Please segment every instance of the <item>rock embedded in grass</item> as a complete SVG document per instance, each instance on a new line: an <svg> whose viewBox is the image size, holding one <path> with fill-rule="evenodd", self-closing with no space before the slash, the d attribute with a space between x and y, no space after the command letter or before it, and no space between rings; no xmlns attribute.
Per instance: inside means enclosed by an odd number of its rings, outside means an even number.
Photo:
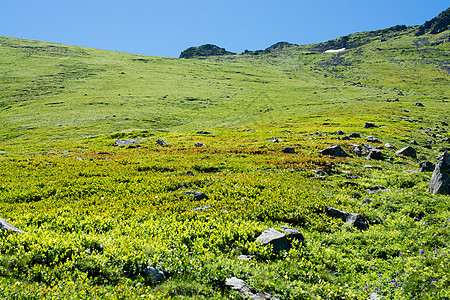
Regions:
<svg viewBox="0 0 450 300"><path fill-rule="evenodd" d="M151 278L153 282L160 282L166 279L164 272L153 267L147 267L147 268L142 271L144 272L142 272L145 277Z"/></svg>
<svg viewBox="0 0 450 300"><path fill-rule="evenodd" d="M265 292L254 292L254 289L253 289L243 280L236 277L231 277L226 279L225 284L225 285L231 289L236 291L244 298L246 298L254 300L279 300L278 298L271 295Z"/></svg>
<svg viewBox="0 0 450 300"><path fill-rule="evenodd" d="M418 157L415 149L409 146L406 147L401 149L396 152L396 154L398 154L414 158Z"/></svg>
<svg viewBox="0 0 450 300"><path fill-rule="evenodd" d="M188 196L192 195L194 199L195 200L199 200L208 199L209 197L205 194L203 192L195 191L186 191L182 193L186 196Z"/></svg>
<svg viewBox="0 0 450 300"><path fill-rule="evenodd" d="M427 161L423 162L420 162L419 165L420 167L419 172L433 172L435 168L435 164L431 162Z"/></svg>
<svg viewBox="0 0 450 300"><path fill-rule="evenodd" d="M125 140L117 139L115 143L115 146L127 146L135 144L139 144L140 142L139 140L127 139Z"/></svg>
<svg viewBox="0 0 450 300"><path fill-rule="evenodd" d="M339 145L334 145L327 147L327 148L320 151L318 152L323 155L327 155L339 157L350 157L350 155Z"/></svg>
<svg viewBox="0 0 450 300"><path fill-rule="evenodd" d="M193 145L196 147L203 147L204 145L204 144L200 142L197 142Z"/></svg>
<svg viewBox="0 0 450 300"><path fill-rule="evenodd" d="M0 230L8 230L20 233L25 233L25 232L8 223L7 221L0 217Z"/></svg>
<svg viewBox="0 0 450 300"><path fill-rule="evenodd" d="M450 195L450 175L449 177L450 169L450 152L445 152L438 157L438 161L436 165L429 184L428 191L434 194Z"/></svg>
<svg viewBox="0 0 450 300"><path fill-rule="evenodd" d="M388 192L391 190L381 186L374 186L376 187L366 188L366 191L370 194L374 194L380 192Z"/></svg>
<svg viewBox="0 0 450 300"><path fill-rule="evenodd" d="M350 213L338 210L338 209L328 206L325 209L326 214L331 217L334 218L338 218L342 220L348 224L353 226L360 230L368 229L369 226L365 217L360 214L356 213Z"/></svg>
<svg viewBox="0 0 450 300"><path fill-rule="evenodd" d="M292 228L288 226L282 225L284 226L280 226L280 228L286 235L290 239L298 241L299 243L303 243L304 239L304 237L301 232Z"/></svg>
<svg viewBox="0 0 450 300"><path fill-rule="evenodd" d="M280 139L275 137L273 138L272 138L268 141L272 143L277 143L282 142L282 139Z"/></svg>
<svg viewBox="0 0 450 300"><path fill-rule="evenodd" d="M167 144L166 142L159 138L156 142L158 145L163 146Z"/></svg>
<svg viewBox="0 0 450 300"><path fill-rule="evenodd" d="M366 122L364 126L364 128L378 128L379 126L373 123L367 122Z"/></svg>
<svg viewBox="0 0 450 300"><path fill-rule="evenodd" d="M414 106L419 107L423 107L425 106L421 103L415 103Z"/></svg>
<svg viewBox="0 0 450 300"><path fill-rule="evenodd" d="M383 155L381 151L377 149L371 149L369 153L368 154L367 159L381 160L383 159Z"/></svg>
<svg viewBox="0 0 450 300"><path fill-rule="evenodd" d="M293 153L297 152L295 150L295 148L289 147L285 147L284 149L283 147L283 151L282 149L283 153L295 154Z"/></svg>
<svg viewBox="0 0 450 300"><path fill-rule="evenodd" d="M267 245L269 244L273 246L273 250L274 252L287 251L291 248L285 234L280 232L273 228L270 228L266 230L255 240L262 245Z"/></svg>

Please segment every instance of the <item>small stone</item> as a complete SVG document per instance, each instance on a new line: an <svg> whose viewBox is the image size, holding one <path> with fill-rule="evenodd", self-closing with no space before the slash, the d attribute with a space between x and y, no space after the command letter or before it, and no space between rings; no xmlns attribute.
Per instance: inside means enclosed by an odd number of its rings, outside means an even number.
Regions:
<svg viewBox="0 0 450 300"><path fill-rule="evenodd" d="M197 134L211 135L215 135L215 133L208 132L206 131L198 131Z"/></svg>
<svg viewBox="0 0 450 300"><path fill-rule="evenodd" d="M372 194L380 192L388 192L391 190L380 186L375 186L377 187L367 188L366 191L370 194Z"/></svg>
<svg viewBox="0 0 450 300"><path fill-rule="evenodd" d="M269 142L274 143L278 143L282 141L283 140L275 137L273 139L272 137L269 141Z"/></svg>
<svg viewBox="0 0 450 300"><path fill-rule="evenodd" d="M338 135L344 135L345 133L343 131L339 130L335 133Z"/></svg>
<svg viewBox="0 0 450 300"><path fill-rule="evenodd" d="M286 226L281 226L280 229L285 233L287 237L297 241L301 244L304 240L304 238L301 232L290 227Z"/></svg>
<svg viewBox="0 0 450 300"><path fill-rule="evenodd" d="M257 242L258 242L263 245L271 244L273 247L273 251L276 252L287 250L290 248L288 240L286 239L286 235L278 231L273 228L269 228L271 229L266 230L257 238Z"/></svg>
<svg viewBox="0 0 450 300"><path fill-rule="evenodd" d="M339 157L350 157L350 156L341 146L337 145L332 145L323 150L319 151L320 154L325 155L329 155Z"/></svg>
<svg viewBox="0 0 450 300"><path fill-rule="evenodd" d="M364 128L377 128L380 126L375 125L377 124L366 122L364 126Z"/></svg>
<svg viewBox="0 0 450 300"><path fill-rule="evenodd" d="M166 142L161 139L158 139L156 142L158 145L163 146L167 144Z"/></svg>
<svg viewBox="0 0 450 300"><path fill-rule="evenodd" d="M313 171L313 172L320 176L326 176L329 174L324 171L320 169L316 169L314 170Z"/></svg>
<svg viewBox="0 0 450 300"><path fill-rule="evenodd" d="M359 133L353 133L348 136L351 138L360 138L361 137Z"/></svg>
<svg viewBox="0 0 450 300"><path fill-rule="evenodd" d="M191 176L195 176L195 174L191 171L187 171L186 170L185 175Z"/></svg>
<svg viewBox="0 0 450 300"><path fill-rule="evenodd" d="M203 143L197 142L193 145L196 147L202 147L205 145Z"/></svg>
<svg viewBox="0 0 450 300"><path fill-rule="evenodd" d="M199 200L208 199L209 197L205 194L201 192L195 191L186 191L182 193L186 196L192 195L194 198L194 200Z"/></svg>
<svg viewBox="0 0 450 300"><path fill-rule="evenodd" d="M414 106L419 107L423 107L425 106L421 103L415 103Z"/></svg>
<svg viewBox="0 0 450 300"><path fill-rule="evenodd" d="M377 166L367 165L365 165L364 168L367 169L382 170L382 168Z"/></svg>
<svg viewBox="0 0 450 300"><path fill-rule="evenodd" d="M368 229L369 226L365 217L357 213L349 213L327 206L325 209L326 214L331 217L334 218L338 218L342 220L348 224L353 226L361 230Z"/></svg>
<svg viewBox="0 0 450 300"><path fill-rule="evenodd" d="M412 140L411 143L413 145L420 145L416 142L418 141Z"/></svg>
<svg viewBox="0 0 450 300"><path fill-rule="evenodd" d="M282 149L283 153L287 153L294 154L295 152L295 148L290 147L286 147Z"/></svg>
<svg viewBox="0 0 450 300"><path fill-rule="evenodd" d="M210 209L211 207L210 205L207 205L203 206L192 209L192 211L206 211Z"/></svg>
<svg viewBox="0 0 450 300"><path fill-rule="evenodd" d="M247 261L252 259L256 257L255 255L240 255L237 258L238 260L242 260Z"/></svg>
<svg viewBox="0 0 450 300"><path fill-rule="evenodd" d="M400 154L402 155L411 157L416 158L417 154L415 149L409 146L404 148L403 148L397 151L396 154Z"/></svg>
<svg viewBox="0 0 450 300"><path fill-rule="evenodd" d="M117 139L115 145L116 146L128 146L134 144L138 144L140 143L139 140L123 140Z"/></svg>
<svg viewBox="0 0 450 300"><path fill-rule="evenodd" d="M143 274L147 277L150 277L154 282L158 282L162 281L166 279L164 272L153 267L147 267L147 268L143 270Z"/></svg>
<svg viewBox="0 0 450 300"><path fill-rule="evenodd" d="M383 158L383 156L381 151L376 149L372 149L369 153L367 157L367 159L382 160Z"/></svg>
<svg viewBox="0 0 450 300"><path fill-rule="evenodd" d="M373 143L381 143L378 139L373 137L374 136L367 136L367 141Z"/></svg>

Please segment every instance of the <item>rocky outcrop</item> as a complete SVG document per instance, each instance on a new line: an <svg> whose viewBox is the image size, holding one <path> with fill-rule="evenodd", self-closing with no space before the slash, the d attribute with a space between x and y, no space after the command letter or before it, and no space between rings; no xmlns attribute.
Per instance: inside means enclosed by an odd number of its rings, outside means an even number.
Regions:
<svg viewBox="0 0 450 300"><path fill-rule="evenodd" d="M450 8L448 8L436 17L429 21L427 21L422 25L420 26L415 34L416 36L420 36L425 34L426 33L436 34L444 31L448 29L449 29L450 23Z"/></svg>
<svg viewBox="0 0 450 300"><path fill-rule="evenodd" d="M446 152L439 156L438 161L436 165L430 181L428 189L430 193L437 194L450 195L450 175L449 177L450 169L450 153Z"/></svg>
<svg viewBox="0 0 450 300"><path fill-rule="evenodd" d="M212 56L231 55L236 54L226 50L215 45L210 44L206 44L198 47L191 47L185 50L180 54L179 58L187 58L185 59L194 58Z"/></svg>

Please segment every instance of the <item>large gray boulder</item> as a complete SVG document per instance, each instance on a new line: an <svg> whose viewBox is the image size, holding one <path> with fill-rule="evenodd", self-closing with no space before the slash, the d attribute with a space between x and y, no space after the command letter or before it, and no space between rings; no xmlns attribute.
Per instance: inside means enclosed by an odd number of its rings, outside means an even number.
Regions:
<svg viewBox="0 0 450 300"><path fill-rule="evenodd" d="M450 195L450 179L449 175L450 171L450 153L445 152L438 157L438 161L436 165L430 181L428 189L431 193L435 194L439 194Z"/></svg>
<svg viewBox="0 0 450 300"><path fill-rule="evenodd" d="M326 214L331 217L334 218L338 218L342 220L348 224L353 226L360 230L368 229L369 226L365 217L357 213L350 213L344 212L332 207L327 206L325 209Z"/></svg>
<svg viewBox="0 0 450 300"><path fill-rule="evenodd" d="M350 155L339 145L332 145L323 150L319 151L319 153L323 155L327 155L339 157L350 157Z"/></svg>
<svg viewBox="0 0 450 300"><path fill-rule="evenodd" d="M258 242L263 245L267 245L268 244L272 245L273 249L274 252L278 252L286 250L287 252L290 248L290 246L285 234L278 231L273 228L270 228L266 230L257 238L257 242Z"/></svg>

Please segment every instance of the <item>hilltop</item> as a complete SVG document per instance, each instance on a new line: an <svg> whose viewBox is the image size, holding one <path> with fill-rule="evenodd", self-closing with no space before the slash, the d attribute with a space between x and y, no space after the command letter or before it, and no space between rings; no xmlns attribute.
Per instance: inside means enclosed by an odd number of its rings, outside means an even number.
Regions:
<svg viewBox="0 0 450 300"><path fill-rule="evenodd" d="M235 54L213 45L193 48L187 52L196 59L179 59L145 56L0 36L0 206L0 299L84 298L125 299L380 299L450 299L450 217L448 187L449 177L450 30L445 28L448 9L425 26L395 26L387 29L357 33L310 46L281 42L265 49Z"/></svg>

